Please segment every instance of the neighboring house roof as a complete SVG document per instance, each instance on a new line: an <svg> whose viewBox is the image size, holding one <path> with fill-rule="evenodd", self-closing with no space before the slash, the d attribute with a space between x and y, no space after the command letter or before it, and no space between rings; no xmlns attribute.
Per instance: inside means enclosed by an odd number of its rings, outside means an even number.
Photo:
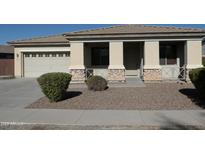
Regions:
<svg viewBox="0 0 205 154"><path fill-rule="evenodd" d="M16 45L36 45L34 44L42 45L40 44L44 45L48 45L52 44L53 45L58 45L67 44L70 42L62 35L55 35L53 36L49 36L39 37L27 39L21 40L12 41L8 42L9 44Z"/></svg>
<svg viewBox="0 0 205 154"><path fill-rule="evenodd" d="M65 33L61 35L50 36L34 38L29 39L19 40L8 42L10 44L15 46L32 45L68 45L70 40L79 39L101 39L112 38L116 39L127 38L139 38L160 37L201 37L205 36L205 29L187 28L168 27L164 26L165 27L159 26L155 26L135 25L117 25L119 26L114 26L106 28L101 28L89 30Z"/></svg>
<svg viewBox="0 0 205 154"><path fill-rule="evenodd" d="M14 53L14 47L13 46L5 45L0 45L0 53Z"/></svg>

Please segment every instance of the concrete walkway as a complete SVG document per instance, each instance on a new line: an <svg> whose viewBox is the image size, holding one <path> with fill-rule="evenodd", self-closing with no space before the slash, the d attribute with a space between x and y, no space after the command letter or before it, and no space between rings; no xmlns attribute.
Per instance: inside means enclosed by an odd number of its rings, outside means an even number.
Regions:
<svg viewBox="0 0 205 154"><path fill-rule="evenodd" d="M181 111L183 110L178 111L172 110L149 111L127 110L69 110L47 109L14 109L10 110L0 109L0 120L1 124L17 124L21 123L28 124L38 124L61 125L66 125L71 127L75 129L75 127L79 129L83 129L87 127L98 126L95 128L101 129L101 127L114 128L120 129L125 127L125 126L133 128L138 127L138 128L143 127L157 127L157 129L173 129L171 128L180 129L186 129L187 126L192 126L192 128L197 128L199 127L203 129L205 128L205 111L201 110L189 110Z"/></svg>

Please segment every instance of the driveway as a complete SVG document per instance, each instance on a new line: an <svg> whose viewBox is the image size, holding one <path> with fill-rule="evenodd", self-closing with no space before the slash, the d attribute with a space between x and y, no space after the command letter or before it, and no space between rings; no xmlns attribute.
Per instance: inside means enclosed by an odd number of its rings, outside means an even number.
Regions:
<svg viewBox="0 0 205 154"><path fill-rule="evenodd" d="M14 79L10 80L0 80L0 108L3 109L8 109L21 108L21 109L30 104L38 99L43 96L39 87L35 79Z"/></svg>

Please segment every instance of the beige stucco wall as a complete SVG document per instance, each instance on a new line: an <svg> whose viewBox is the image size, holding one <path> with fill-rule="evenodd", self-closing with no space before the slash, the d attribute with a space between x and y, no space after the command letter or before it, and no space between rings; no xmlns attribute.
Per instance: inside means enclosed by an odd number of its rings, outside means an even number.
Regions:
<svg viewBox="0 0 205 154"><path fill-rule="evenodd" d="M21 77L22 73L21 72L22 68L21 67L23 66L21 66L23 62L22 59L23 61L20 48L15 48L14 51L15 55L14 53L14 73L16 77Z"/></svg>
<svg viewBox="0 0 205 154"><path fill-rule="evenodd" d="M74 42L70 43L70 48L71 52L70 57L71 55L70 69L83 69L85 68L84 63L84 43L82 42Z"/></svg>
<svg viewBox="0 0 205 154"><path fill-rule="evenodd" d="M145 41L144 44L144 69L158 69L160 68L159 53L159 41Z"/></svg>
<svg viewBox="0 0 205 154"><path fill-rule="evenodd" d="M120 42L111 41L109 44L109 69L124 69L123 60L123 42L119 41Z"/></svg>
<svg viewBox="0 0 205 154"><path fill-rule="evenodd" d="M15 76L17 77L21 77L23 72L23 52L49 52L56 51L54 52L61 51L71 51L70 57L71 55L70 69L74 69L74 71L78 71L79 72L75 74L80 74L76 77L76 81L79 77L79 79L83 79L83 75L82 70L85 69L84 62L84 43L79 41L80 42L71 42L69 47L61 46L63 47L16 47L15 50ZM158 71L161 69L159 59L159 40L145 40L144 45L144 69L151 70L151 71L154 69ZM186 51L185 59L187 62L187 68L190 69L200 67L202 66L202 45L201 40L187 40ZM123 41L119 41L109 40L109 47L110 63L109 68L112 72L118 70L123 72L118 73L123 75L124 73L121 69L125 69L123 63ZM116 77L112 77L113 81L115 79L116 81Z"/></svg>
<svg viewBox="0 0 205 154"><path fill-rule="evenodd" d="M200 40L192 40L194 41L189 40L188 42L187 40L186 51L186 58L187 68L190 69L201 67L202 67L202 41Z"/></svg>
<svg viewBox="0 0 205 154"><path fill-rule="evenodd" d="M60 46L58 47L15 47L14 50L14 72L16 77L22 77L23 73L23 53L28 52L51 52L70 51L70 47Z"/></svg>

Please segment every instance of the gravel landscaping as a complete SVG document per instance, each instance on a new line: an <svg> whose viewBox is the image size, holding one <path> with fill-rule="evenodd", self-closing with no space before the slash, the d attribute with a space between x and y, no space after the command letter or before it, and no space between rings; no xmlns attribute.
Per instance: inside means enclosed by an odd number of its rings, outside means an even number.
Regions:
<svg viewBox="0 0 205 154"><path fill-rule="evenodd" d="M64 100L57 103L50 103L46 97L41 98L35 102L25 108L38 108L61 109L66 109L99 110L163 110L161 109L168 110L173 110L196 109L201 109L204 107L203 104L204 101L200 100L198 94L192 84L166 83L151 83L146 85L146 87L132 88L110 88L105 91L97 92L90 91L85 88L69 89L67 99Z"/></svg>

